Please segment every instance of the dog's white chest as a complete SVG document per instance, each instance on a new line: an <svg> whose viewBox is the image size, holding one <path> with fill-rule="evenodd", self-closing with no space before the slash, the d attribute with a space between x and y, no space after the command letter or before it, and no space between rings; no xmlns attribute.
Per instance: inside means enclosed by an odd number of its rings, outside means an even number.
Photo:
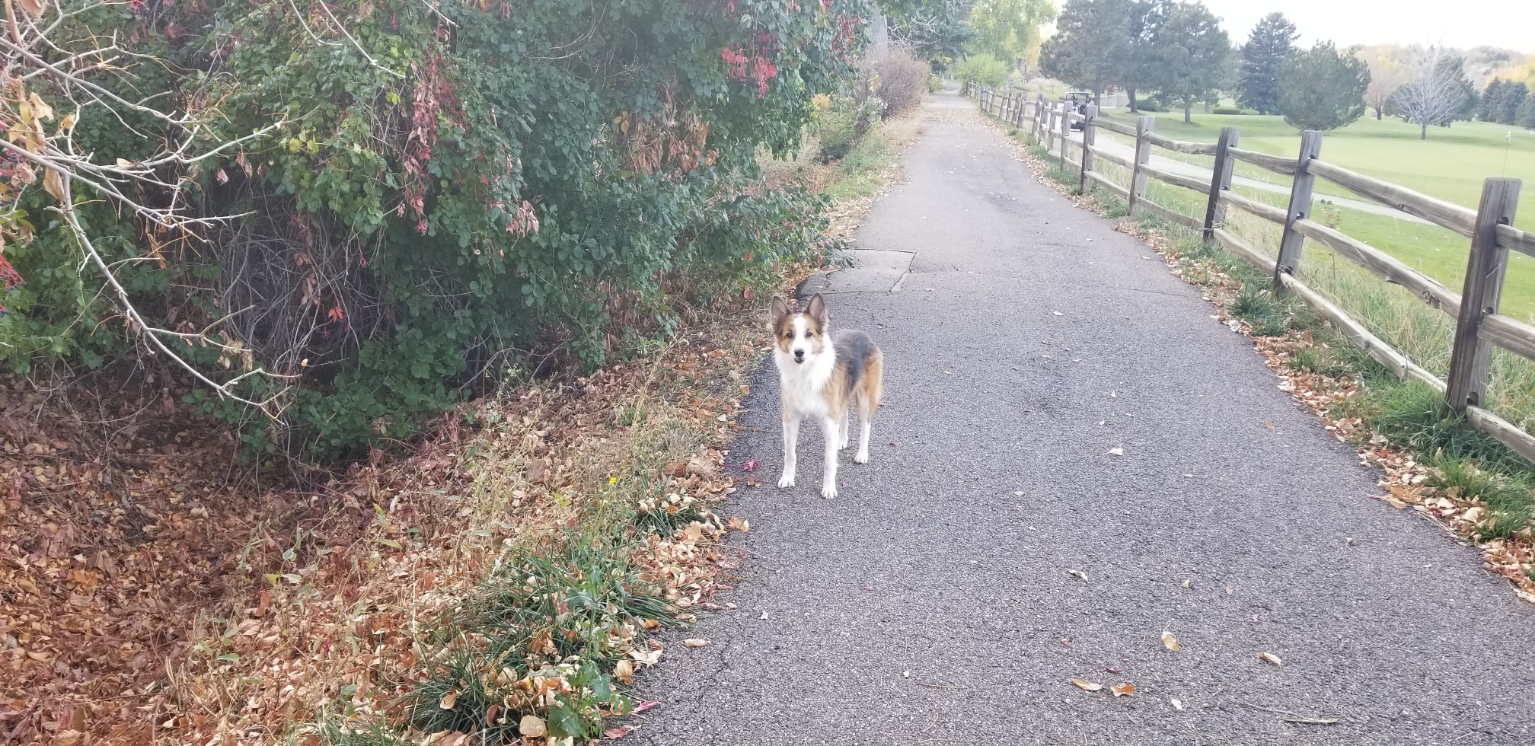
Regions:
<svg viewBox="0 0 1535 746"><path fill-rule="evenodd" d="M830 412L824 394L835 367L835 354L829 349L824 353L802 363L796 363L788 356L780 352L775 355L775 362L780 374L780 397L784 408L806 418L826 417Z"/></svg>

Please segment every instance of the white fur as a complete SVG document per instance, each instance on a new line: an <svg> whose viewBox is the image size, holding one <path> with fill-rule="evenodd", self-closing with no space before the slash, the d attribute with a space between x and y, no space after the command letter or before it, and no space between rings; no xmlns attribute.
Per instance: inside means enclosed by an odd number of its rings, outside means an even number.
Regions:
<svg viewBox="0 0 1535 746"><path fill-rule="evenodd" d="M823 341L823 351L816 355L806 340L807 322L802 316L791 321L795 337L789 353L775 344L775 363L780 374L780 396L783 408L784 464L778 487L785 488L794 486L797 461L796 452L799 426L802 419L810 418L819 422L825 441L825 459L821 495L827 499L836 497L837 452L847 445L847 412L833 412L822 394L835 370L836 352L828 335ZM863 462L867 461L867 432L860 450ZM805 351L804 362L796 362L793 352L797 349Z"/></svg>

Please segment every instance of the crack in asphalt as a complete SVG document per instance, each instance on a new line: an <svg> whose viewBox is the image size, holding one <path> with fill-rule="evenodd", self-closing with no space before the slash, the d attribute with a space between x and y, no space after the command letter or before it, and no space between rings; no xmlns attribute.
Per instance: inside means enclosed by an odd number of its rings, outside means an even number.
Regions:
<svg viewBox="0 0 1535 746"><path fill-rule="evenodd" d="M960 121L969 102L938 94L928 110L953 122L932 125L902 159L907 180L875 205L855 239L859 248L919 252L916 264L959 270L909 274L901 292L847 292L828 299L834 326L868 330L886 354L886 402L875 423L868 466L843 455L837 500L819 498L820 434L804 427L798 488L743 488L728 507L753 527L731 541L747 553L729 598L739 608L702 615L696 628L672 635L663 666L643 672L638 693L663 704L635 719L643 728L625 739L653 746L736 744L1535 744L1535 611L1481 567L1481 556L1429 522L1378 500L1377 476L1284 392L1249 340L1219 324L1198 290L1173 277L1143 244L1044 186L981 123ZM729 464L756 460L773 476L781 462L775 374L767 360L754 376ZM1131 697L1079 690L1069 679L1137 685ZM837 291L837 272L805 285ZM707 648L683 648L680 637L707 637ZM1162 646L1164 629L1178 636L1178 653ZM1278 711L1338 721L1310 725Z"/></svg>

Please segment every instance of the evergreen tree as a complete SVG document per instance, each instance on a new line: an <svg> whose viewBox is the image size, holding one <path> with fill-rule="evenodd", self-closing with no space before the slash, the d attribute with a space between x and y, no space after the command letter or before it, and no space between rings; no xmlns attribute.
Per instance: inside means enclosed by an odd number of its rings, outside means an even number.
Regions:
<svg viewBox="0 0 1535 746"><path fill-rule="evenodd" d="M1219 87L1231 50L1229 38L1209 9L1200 2L1178 2L1167 5L1165 18L1159 25L1153 38L1154 46L1150 53L1151 69L1151 82L1168 102L1182 105L1185 121L1189 123L1192 105Z"/></svg>
<svg viewBox="0 0 1535 746"><path fill-rule="evenodd" d="M1485 122L1497 122L1505 83L1496 79L1489 83L1483 92L1477 115L1478 119Z"/></svg>
<svg viewBox="0 0 1535 746"><path fill-rule="evenodd" d="M1367 64L1351 54L1338 52L1331 42L1324 42L1290 58L1282 69L1278 106L1286 122L1299 129L1324 131L1343 127L1358 119L1365 112L1364 94L1370 83L1370 72Z"/></svg>
<svg viewBox="0 0 1535 746"><path fill-rule="evenodd" d="M1239 69L1237 99L1242 106L1258 110L1262 115L1278 112L1281 82L1280 76L1284 65L1295 53L1294 43L1298 33L1294 24L1277 11L1261 19L1252 31L1248 41L1241 49L1241 64Z"/></svg>
<svg viewBox="0 0 1535 746"><path fill-rule="evenodd" d="M1129 0L1067 0L1057 20L1057 32L1045 42L1041 51L1040 66L1045 73L1075 87L1099 93L1108 85L1123 82L1123 73L1133 54L1131 24L1133 3Z"/></svg>
<svg viewBox="0 0 1535 746"><path fill-rule="evenodd" d="M1494 121L1504 124L1515 124L1521 107L1529 97L1529 92L1524 83L1520 81L1504 81L1496 106Z"/></svg>
<svg viewBox="0 0 1535 746"><path fill-rule="evenodd" d="M1535 95L1526 95L1517 110L1516 116L1514 124L1529 129L1535 129Z"/></svg>

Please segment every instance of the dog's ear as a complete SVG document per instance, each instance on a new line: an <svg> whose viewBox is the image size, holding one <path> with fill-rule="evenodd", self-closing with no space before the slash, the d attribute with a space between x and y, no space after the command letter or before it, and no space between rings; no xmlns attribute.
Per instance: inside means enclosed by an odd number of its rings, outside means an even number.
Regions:
<svg viewBox="0 0 1535 746"><path fill-rule="evenodd" d="M816 320L821 327L826 327L828 320L828 313L824 299L820 293L816 293L810 300L807 306L806 313Z"/></svg>
<svg viewBox="0 0 1535 746"><path fill-rule="evenodd" d="M783 321L783 319L789 315L790 311L788 306L782 298L775 296L772 301L771 308L773 323L775 327Z"/></svg>

